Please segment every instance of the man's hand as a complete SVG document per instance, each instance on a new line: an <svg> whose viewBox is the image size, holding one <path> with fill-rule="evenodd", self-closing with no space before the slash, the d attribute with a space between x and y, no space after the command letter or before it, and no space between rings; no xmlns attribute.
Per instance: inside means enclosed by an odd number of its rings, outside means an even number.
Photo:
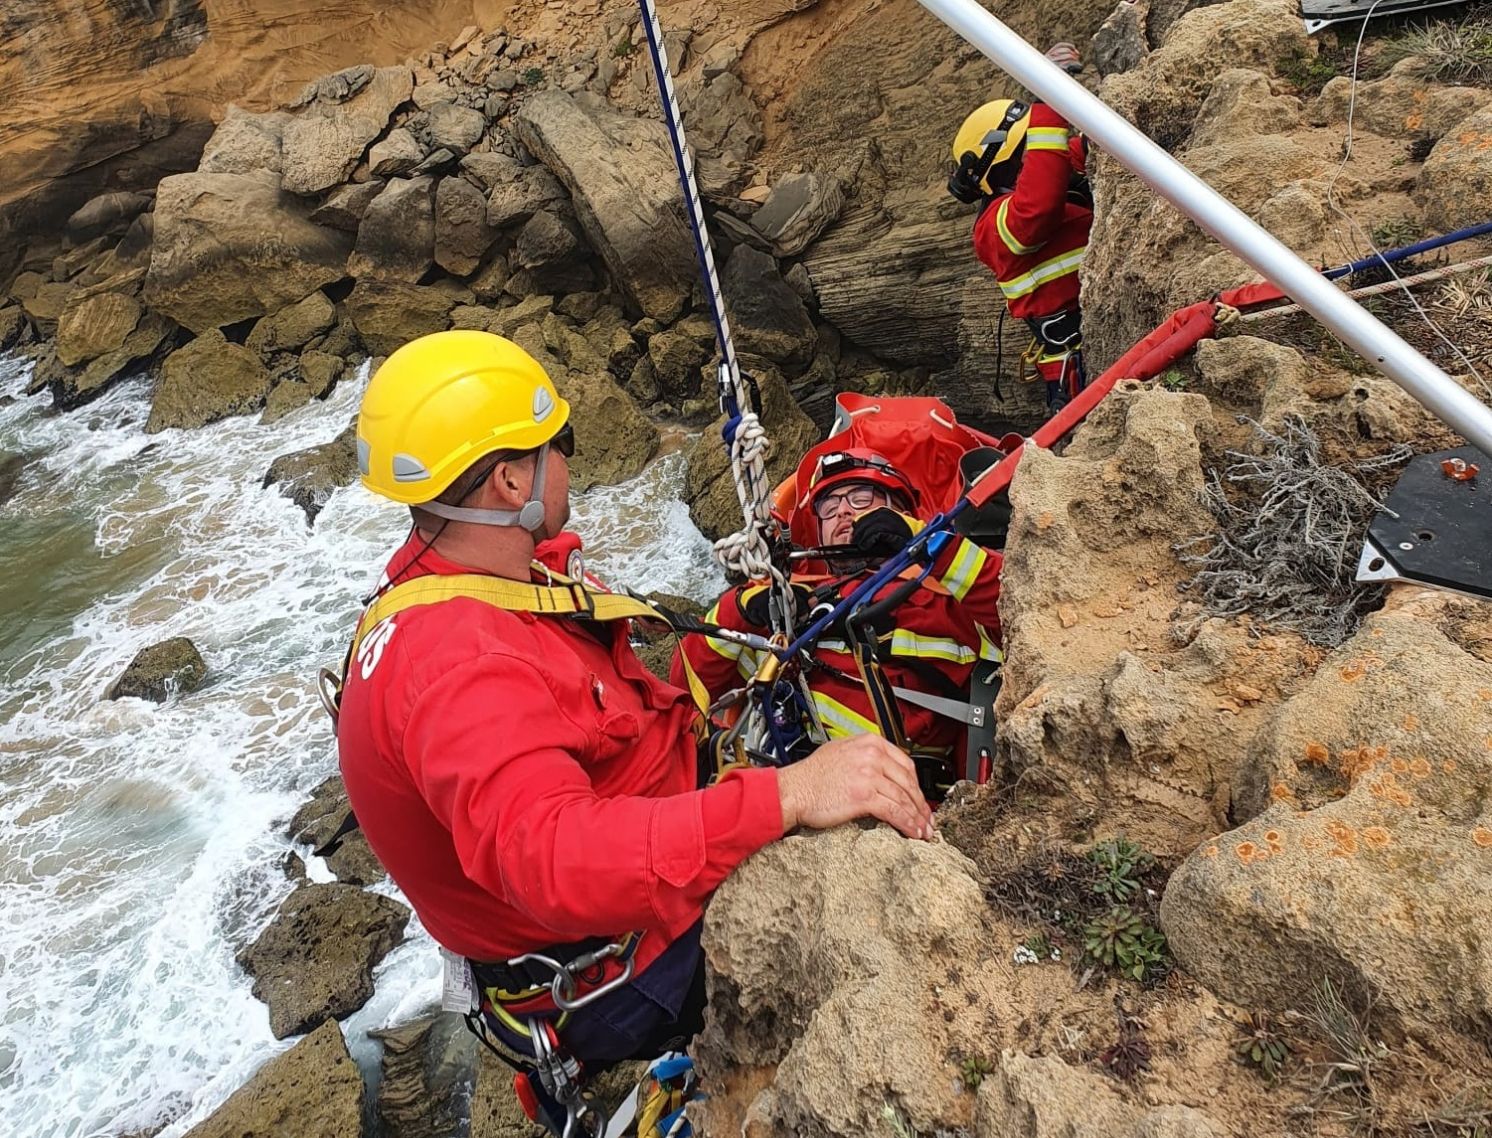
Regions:
<svg viewBox="0 0 1492 1138"><path fill-rule="evenodd" d="M887 822L909 838L931 839L934 827L931 811L922 795L911 758L878 735L861 735L825 743L802 761L779 770L778 783L785 832L799 826L824 830L865 816Z"/></svg>
<svg viewBox="0 0 1492 1138"><path fill-rule="evenodd" d="M1070 42L1063 41L1055 44L1045 53L1047 58L1069 74L1074 75L1080 74L1083 70L1084 66L1077 48Z"/></svg>
<svg viewBox="0 0 1492 1138"><path fill-rule="evenodd" d="M915 532L912 521L895 510L888 507L880 507L869 511L854 520L849 544L868 557L892 556L900 552L913 537Z"/></svg>

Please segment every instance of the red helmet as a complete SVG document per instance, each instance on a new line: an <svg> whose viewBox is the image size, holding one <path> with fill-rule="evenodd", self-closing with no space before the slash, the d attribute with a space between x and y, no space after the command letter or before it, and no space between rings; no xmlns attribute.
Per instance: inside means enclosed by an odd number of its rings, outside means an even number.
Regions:
<svg viewBox="0 0 1492 1138"><path fill-rule="evenodd" d="M920 497L910 479L881 454L867 448L848 448L843 450L827 452L819 457L810 476L799 506L799 510L810 510L818 496L835 486L850 482L868 482L885 490L890 494L899 494L905 499L907 507L915 511Z"/></svg>

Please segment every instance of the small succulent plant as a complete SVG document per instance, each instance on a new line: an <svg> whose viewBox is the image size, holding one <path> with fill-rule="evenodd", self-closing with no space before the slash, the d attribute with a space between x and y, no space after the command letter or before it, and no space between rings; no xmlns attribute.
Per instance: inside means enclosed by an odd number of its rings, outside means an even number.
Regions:
<svg viewBox="0 0 1492 1138"><path fill-rule="evenodd" d="M1166 962L1166 941L1163 934L1127 905L1117 905L1090 921L1083 929L1083 944L1085 956L1092 961L1136 980L1143 980L1162 969Z"/></svg>
<svg viewBox="0 0 1492 1138"><path fill-rule="evenodd" d="M1272 1082L1276 1080L1290 1056L1290 1048L1279 1032L1272 1018L1266 1013L1261 1011L1249 1014L1240 1024L1240 1036L1235 1046L1236 1054L1247 1064L1255 1068L1267 1079Z"/></svg>

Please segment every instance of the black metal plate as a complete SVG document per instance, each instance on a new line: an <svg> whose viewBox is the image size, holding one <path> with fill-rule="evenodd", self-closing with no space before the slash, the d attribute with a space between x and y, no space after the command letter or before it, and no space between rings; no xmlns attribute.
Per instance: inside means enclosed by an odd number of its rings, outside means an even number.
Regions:
<svg viewBox="0 0 1492 1138"><path fill-rule="evenodd" d="M1414 458L1370 526L1368 536L1380 555L1385 556L1404 579L1492 598L1492 460L1475 448L1467 447ZM1456 481L1443 473L1441 461L1457 457L1480 467L1480 474L1467 481ZM1375 573L1384 567L1368 565Z"/></svg>
<svg viewBox="0 0 1492 1138"><path fill-rule="evenodd" d="M1375 5L1372 0L1300 0L1300 14L1306 25L1307 34L1312 34L1333 23L1363 19L1371 9L1373 18L1385 17L1394 14L1450 5L1464 2L1464 0L1383 0Z"/></svg>

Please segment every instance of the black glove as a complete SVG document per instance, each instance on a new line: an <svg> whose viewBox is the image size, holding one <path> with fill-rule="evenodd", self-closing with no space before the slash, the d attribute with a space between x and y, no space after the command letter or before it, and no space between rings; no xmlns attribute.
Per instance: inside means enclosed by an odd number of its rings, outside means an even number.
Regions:
<svg viewBox="0 0 1492 1138"><path fill-rule="evenodd" d="M742 616L747 623L755 628L768 629L772 627L771 607L771 588L762 586L747 586L737 594L737 604ZM794 595L795 610L799 617L806 613L812 602L812 590L804 585L791 582L790 587Z"/></svg>
<svg viewBox="0 0 1492 1138"><path fill-rule="evenodd" d="M904 516L889 507L881 507L870 511L855 520L851 533L850 544L858 551L869 557L886 557L898 553L912 540L914 533L912 526Z"/></svg>

